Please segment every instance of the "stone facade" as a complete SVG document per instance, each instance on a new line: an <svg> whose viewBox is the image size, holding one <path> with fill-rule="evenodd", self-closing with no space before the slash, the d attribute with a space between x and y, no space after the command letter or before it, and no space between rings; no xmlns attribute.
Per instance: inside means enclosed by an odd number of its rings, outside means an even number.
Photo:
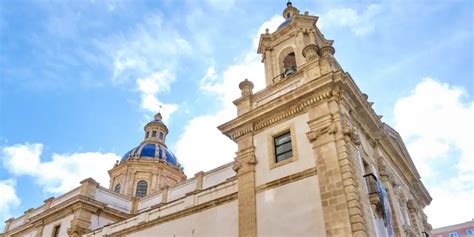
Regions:
<svg viewBox="0 0 474 237"><path fill-rule="evenodd" d="M236 118L218 127L224 134L238 145L234 162L219 167L210 171L197 173L194 177L186 179L180 168L158 160L129 157L109 171L111 181L109 191L90 179L83 181L80 187L63 198L63 209L51 208L48 199L40 210L28 210L23 217L8 220L3 236L29 236L33 229L38 235L51 236L45 231L49 224L63 217L68 229L62 236L239 236L421 236L423 232L430 233L431 228L422 209L431 203L431 198L421 181L418 173L398 133L380 120L367 96L361 92L349 74L343 71L334 56L333 41L326 39L316 26L317 17L302 13L289 2L283 13L285 21L273 34L268 31L261 35L258 50L265 68L266 89L253 93L253 82L246 79L240 83L241 97L234 101L237 111ZM167 134L168 130L159 117L158 122L145 126L145 141L164 146L164 138L151 141L147 132L157 131ZM135 197L138 180L147 180L150 189L145 197ZM117 193L112 191L118 184L124 185ZM93 224L94 217L100 220Z"/></svg>

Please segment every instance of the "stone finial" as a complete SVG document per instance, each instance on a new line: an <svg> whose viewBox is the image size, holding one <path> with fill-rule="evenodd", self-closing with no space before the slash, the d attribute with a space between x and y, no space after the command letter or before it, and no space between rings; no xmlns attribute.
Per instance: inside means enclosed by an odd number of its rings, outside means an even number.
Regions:
<svg viewBox="0 0 474 237"><path fill-rule="evenodd" d="M269 29L267 27L265 30L265 34L269 34Z"/></svg>
<svg viewBox="0 0 474 237"><path fill-rule="evenodd" d="M246 79L239 84L239 88L241 89L241 93L242 97L250 96L252 93L252 89L254 88L254 84L250 81L247 79Z"/></svg>
<svg viewBox="0 0 474 237"><path fill-rule="evenodd" d="M320 49L320 55L323 57L329 57L333 55L334 55L335 51L334 47L330 46L325 46Z"/></svg>
<svg viewBox="0 0 474 237"><path fill-rule="evenodd" d="M310 44L303 49L302 54L305 58L308 62L309 61L318 57L319 50L318 46L314 44Z"/></svg>

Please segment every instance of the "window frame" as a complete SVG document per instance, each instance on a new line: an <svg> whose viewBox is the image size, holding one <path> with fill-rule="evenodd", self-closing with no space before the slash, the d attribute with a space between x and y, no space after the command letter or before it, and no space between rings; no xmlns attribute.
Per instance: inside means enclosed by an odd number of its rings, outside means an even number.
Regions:
<svg viewBox="0 0 474 237"><path fill-rule="evenodd" d="M459 237L458 233L456 232L450 232L449 235L449 237Z"/></svg>
<svg viewBox="0 0 474 237"><path fill-rule="evenodd" d="M276 131L269 134L267 143L268 143L269 168L272 169L282 166L295 161L298 159L298 155L297 144L295 129L293 124L291 124L281 128L276 130ZM275 138L276 138L289 132L290 134L290 140L291 146L292 156L286 159L277 162L276 157L277 159L276 150L277 147L275 143Z"/></svg>
<svg viewBox="0 0 474 237"><path fill-rule="evenodd" d="M157 131L156 130L152 130L152 132L151 137L156 138L157 136Z"/></svg>

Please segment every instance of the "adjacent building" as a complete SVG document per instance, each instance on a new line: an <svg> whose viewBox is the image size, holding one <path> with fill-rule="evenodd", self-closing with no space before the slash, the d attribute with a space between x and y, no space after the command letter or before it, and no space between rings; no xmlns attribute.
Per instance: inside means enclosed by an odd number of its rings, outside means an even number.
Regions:
<svg viewBox="0 0 474 237"><path fill-rule="evenodd" d="M470 221L454 225L438 228L432 230L433 237L469 237L474 236L474 218Z"/></svg>
<svg viewBox="0 0 474 237"><path fill-rule="evenodd" d="M316 25L318 17L302 13L289 2L283 12L285 20L275 32L267 31L261 35L257 53L261 55L266 77L252 80L265 80L266 88L254 93L252 82L246 79L240 83L241 97L234 100L238 116L217 128L238 145L235 160L209 171L196 173L193 177L186 177L178 160L166 146L166 137L169 131L158 113L145 127L143 141L124 155L109 172L110 180L108 187L101 186L92 179L83 180L80 186L61 196L45 200L42 206L26 210L23 216L8 219L2 237L23 236L215 236L420 236L424 233L430 234L431 229L423 210L432 200L424 186L400 135L392 128L383 122L373 109L367 95L361 92L350 75L341 68L334 56L333 41L325 38ZM197 151L195 160L206 154Z"/></svg>

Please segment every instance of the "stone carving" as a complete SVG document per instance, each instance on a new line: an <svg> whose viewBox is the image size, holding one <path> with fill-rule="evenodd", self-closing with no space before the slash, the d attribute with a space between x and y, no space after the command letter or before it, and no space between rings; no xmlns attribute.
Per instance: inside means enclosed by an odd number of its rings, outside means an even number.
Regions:
<svg viewBox="0 0 474 237"><path fill-rule="evenodd" d="M233 160L235 160L233 165L232 168L236 173L239 171L242 166L242 164L239 160L235 159Z"/></svg>
<svg viewBox="0 0 474 237"><path fill-rule="evenodd" d="M306 133L307 137L310 142L314 142L319 137L324 134L335 134L337 131L337 126L335 122L331 122L328 126L322 128L315 131L311 131Z"/></svg>
<svg viewBox="0 0 474 237"><path fill-rule="evenodd" d="M247 164L252 165L256 165L257 164L257 160L255 156L256 155L253 155L248 159Z"/></svg>
<svg viewBox="0 0 474 237"><path fill-rule="evenodd" d="M361 145L361 140L359 134L359 133L356 127L350 127L350 126L347 121L346 121L342 123L342 132L345 137L346 137L346 141L351 141L357 146Z"/></svg>

